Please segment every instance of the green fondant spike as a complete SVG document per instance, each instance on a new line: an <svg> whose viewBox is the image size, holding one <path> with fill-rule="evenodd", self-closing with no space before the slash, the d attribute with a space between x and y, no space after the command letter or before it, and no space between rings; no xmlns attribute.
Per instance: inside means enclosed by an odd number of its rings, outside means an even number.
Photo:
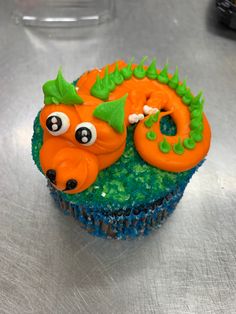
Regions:
<svg viewBox="0 0 236 314"><path fill-rule="evenodd" d="M182 97L183 96L187 93L187 89L186 84L187 86L186 80L186 78L180 86L179 84L176 90L176 93L180 96Z"/></svg>
<svg viewBox="0 0 236 314"><path fill-rule="evenodd" d="M167 84L169 80L168 73L168 63L166 63L164 67L160 73L158 75L158 80L160 83Z"/></svg>
<svg viewBox="0 0 236 314"><path fill-rule="evenodd" d="M144 56L140 62L139 65L138 64L134 70L134 73L133 73L136 78L141 79L145 77L146 71L143 67L144 63L147 59L149 57L145 56Z"/></svg>
<svg viewBox="0 0 236 314"><path fill-rule="evenodd" d="M109 90L109 92L113 91L114 90L116 86L112 79L111 78L109 72L109 70L108 65L105 70L105 74L103 79L102 80L104 88Z"/></svg>
<svg viewBox="0 0 236 314"><path fill-rule="evenodd" d="M59 69L57 76L58 77L54 80L47 81L43 86L44 97L44 101L45 105L56 104L73 105L82 104L83 100L77 93L74 85L66 81L63 76L62 73L61 69Z"/></svg>
<svg viewBox="0 0 236 314"><path fill-rule="evenodd" d="M174 74L170 80L169 82L169 86L173 89L176 89L178 85L179 81L178 67L177 66Z"/></svg>
<svg viewBox="0 0 236 314"><path fill-rule="evenodd" d="M196 107L194 106L198 106L199 102L200 103L202 95L202 91L201 91L197 94L198 95L194 97L191 103L191 106Z"/></svg>
<svg viewBox="0 0 236 314"><path fill-rule="evenodd" d="M186 93L182 98L183 103L188 106L188 104L189 106L191 102L193 98L193 97L189 88Z"/></svg>
<svg viewBox="0 0 236 314"><path fill-rule="evenodd" d="M134 60L134 57L132 58L131 59L127 66L122 69L121 68L121 73L125 80L130 79L133 73L132 69L132 65Z"/></svg>
<svg viewBox="0 0 236 314"><path fill-rule="evenodd" d="M197 118L201 118L202 116L202 110L198 109L194 109L191 113L191 117L192 119Z"/></svg>
<svg viewBox="0 0 236 314"><path fill-rule="evenodd" d="M146 138L149 140L154 141L157 137L157 136L155 132L151 130L152 131L148 131L146 134Z"/></svg>
<svg viewBox="0 0 236 314"><path fill-rule="evenodd" d="M102 100L107 100L109 97L109 89L105 88L103 85L102 79L101 79L99 75L97 75L96 81L92 87L90 91L90 94L93 96L98 98Z"/></svg>
<svg viewBox="0 0 236 314"><path fill-rule="evenodd" d="M191 120L190 125L191 130L201 128L202 122L202 117L198 118L195 118Z"/></svg>
<svg viewBox="0 0 236 314"><path fill-rule="evenodd" d="M103 103L97 106L94 111L93 114L96 118L100 119L106 122L115 130L119 133L122 133L124 130L124 126L125 110L124 110L126 99L128 95L129 94L127 94L123 96L123 97L113 101Z"/></svg>
<svg viewBox="0 0 236 314"><path fill-rule="evenodd" d="M189 137L191 138L188 138L184 139L183 143L185 148L186 148L190 150L194 149L196 145L196 144L193 138Z"/></svg>
<svg viewBox="0 0 236 314"><path fill-rule="evenodd" d="M156 58L154 58L146 71L146 76L150 79L157 79L156 61Z"/></svg>
<svg viewBox="0 0 236 314"><path fill-rule="evenodd" d="M121 85L123 83L124 79L120 72L118 67L118 63L116 63L115 71L113 72L112 77L112 78L116 85Z"/></svg>
<svg viewBox="0 0 236 314"><path fill-rule="evenodd" d="M178 140L178 141L179 142L173 145L173 149L176 154L181 155L184 153L184 148L181 142L180 136Z"/></svg>
<svg viewBox="0 0 236 314"><path fill-rule="evenodd" d="M159 148L161 151L161 152L165 153L169 153L171 150L171 146L167 140L166 137L164 137L162 142L159 143Z"/></svg>

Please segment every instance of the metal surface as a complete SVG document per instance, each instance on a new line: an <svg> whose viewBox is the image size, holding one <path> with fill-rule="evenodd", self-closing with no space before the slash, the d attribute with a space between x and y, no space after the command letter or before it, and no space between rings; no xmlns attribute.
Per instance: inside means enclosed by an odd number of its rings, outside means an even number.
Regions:
<svg viewBox="0 0 236 314"><path fill-rule="evenodd" d="M1 89L0 116L1 173L0 182L0 313L215 313L236 313L236 135L235 131L236 113L236 42L236 33L215 23L214 1L162 0L117 1L117 18L111 23L94 28L56 31L28 29L13 24L10 17L13 7L11 1L0 1L0 85ZM72 80L88 69L121 58L129 59L133 54L138 61L143 55L156 56L161 67L168 58L172 71L175 65L179 65L181 75L187 75L189 84L196 93L203 88L206 99L206 112L212 125L213 137L211 150L205 163L191 181L176 211L161 228L148 237L133 241L111 241L94 238L82 230L72 218L64 216L55 206L48 193L45 180L33 164L30 152L30 143L32 131L32 122L43 101L41 86L46 80L55 77L58 67L62 65L66 78Z"/></svg>

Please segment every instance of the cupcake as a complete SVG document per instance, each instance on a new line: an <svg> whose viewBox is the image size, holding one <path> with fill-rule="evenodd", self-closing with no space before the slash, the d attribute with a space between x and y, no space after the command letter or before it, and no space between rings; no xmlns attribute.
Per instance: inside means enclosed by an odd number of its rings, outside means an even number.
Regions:
<svg viewBox="0 0 236 314"><path fill-rule="evenodd" d="M52 197L63 211L78 220L81 226L94 235L106 238L126 239L148 234L150 230L161 225L173 211L184 193L185 188L193 174L202 163L209 149L211 133L207 119L203 111L204 100L201 92L194 97L185 80L180 82L177 68L173 75L169 74L167 65L161 70L156 69L156 59L152 60L149 66L145 66L146 56L138 64L128 63L118 61L101 69L94 69L83 74L78 80L71 84L65 80L60 69L55 80L48 81L43 85L44 99L44 106L37 115L34 124L34 132L32 140L32 153L34 161L40 171L46 176Z"/></svg>

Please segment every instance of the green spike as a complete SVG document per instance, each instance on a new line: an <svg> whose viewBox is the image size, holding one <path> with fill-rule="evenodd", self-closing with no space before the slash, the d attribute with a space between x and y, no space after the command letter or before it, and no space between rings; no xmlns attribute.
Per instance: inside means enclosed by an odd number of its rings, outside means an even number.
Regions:
<svg viewBox="0 0 236 314"><path fill-rule="evenodd" d="M185 138L183 142L185 148L186 148L190 150L194 149L196 145L196 144L193 138L189 137L191 138Z"/></svg>
<svg viewBox="0 0 236 314"><path fill-rule="evenodd" d="M73 105L82 104L83 100L77 93L74 85L66 81L63 76L61 68L60 68L57 75L56 79L54 80L47 81L43 86L44 97L44 101L45 105L56 104Z"/></svg>
<svg viewBox="0 0 236 314"><path fill-rule="evenodd" d="M193 97L189 88L186 93L182 98L183 103L188 106L188 104L189 106L191 102L193 98Z"/></svg>
<svg viewBox="0 0 236 314"><path fill-rule="evenodd" d="M156 63L156 58L154 58L146 71L146 76L150 79L157 79L157 78L158 74L157 76Z"/></svg>
<svg viewBox="0 0 236 314"><path fill-rule="evenodd" d="M98 74L96 80L96 81L90 90L90 94L95 97L105 101L106 100L109 98L109 89L104 87L103 84L102 80Z"/></svg>
<svg viewBox="0 0 236 314"><path fill-rule="evenodd" d="M197 94L198 95L194 97L191 103L191 106L194 107L198 107L199 104L201 100L202 95L202 91L201 91Z"/></svg>
<svg viewBox="0 0 236 314"><path fill-rule="evenodd" d="M179 142L173 145L173 149L176 154L181 155L184 153L184 148L181 142L181 138L179 137L178 141Z"/></svg>
<svg viewBox="0 0 236 314"><path fill-rule="evenodd" d="M176 90L176 92L180 97L181 95L181 97L185 95L187 91L187 86L186 88L187 83L186 82L186 78L180 86L179 84Z"/></svg>
<svg viewBox="0 0 236 314"><path fill-rule="evenodd" d="M141 60L139 64L139 66L138 64L134 70L134 73L133 73L136 78L141 79L145 77L146 71L143 67L144 63L147 59L149 57L145 56L141 59Z"/></svg>
<svg viewBox="0 0 236 314"><path fill-rule="evenodd" d="M170 80L169 81L169 85L172 89L176 89L178 85L179 81L178 67L177 66L174 74Z"/></svg>
<svg viewBox="0 0 236 314"><path fill-rule="evenodd" d="M197 118L201 118L202 116L202 110L198 109L194 109L191 113L191 117L192 119Z"/></svg>
<svg viewBox="0 0 236 314"><path fill-rule="evenodd" d="M125 80L129 79L131 78L133 73L132 69L132 65L134 60L134 58L133 56L127 66L122 69L121 68L121 73Z"/></svg>
<svg viewBox="0 0 236 314"><path fill-rule="evenodd" d="M148 131L146 134L146 138L151 141L154 141L157 137L156 133L155 132L151 130L152 131Z"/></svg>
<svg viewBox="0 0 236 314"><path fill-rule="evenodd" d="M169 153L171 150L171 146L168 142L166 138L167 137L164 137L162 142L159 143L159 148L161 151L161 152L165 153Z"/></svg>
<svg viewBox="0 0 236 314"><path fill-rule="evenodd" d="M118 99L108 102L103 103L97 106L94 111L93 114L96 118L100 119L106 122L115 130L119 133L122 133L124 130L125 109L125 107L126 99L128 95L129 94L127 94L122 97Z"/></svg>
<svg viewBox="0 0 236 314"><path fill-rule="evenodd" d="M121 85L123 83L124 79L120 72L118 67L118 63L116 63L115 70L113 73L112 78L114 81L116 85Z"/></svg>
<svg viewBox="0 0 236 314"><path fill-rule="evenodd" d="M160 111L157 111L156 113L149 116L148 119L144 121L144 125L148 128L151 128L155 122L156 123L158 120L158 116L159 118Z"/></svg>
<svg viewBox="0 0 236 314"><path fill-rule="evenodd" d="M196 118L192 119L191 118L190 125L191 130L201 128L202 122L202 116L200 118Z"/></svg>
<svg viewBox="0 0 236 314"><path fill-rule="evenodd" d="M169 80L168 73L168 63L166 63L164 67L160 73L158 75L158 80L160 83L167 84Z"/></svg>
<svg viewBox="0 0 236 314"><path fill-rule="evenodd" d="M191 132L190 130L190 135L193 139L193 140L197 142L201 142L203 138L202 132L199 130L192 130Z"/></svg>
<svg viewBox="0 0 236 314"><path fill-rule="evenodd" d="M103 79L102 79L104 87L109 90L109 92L113 91L114 90L116 86L112 79L111 78L109 72L109 70L108 65L105 70L105 73Z"/></svg>

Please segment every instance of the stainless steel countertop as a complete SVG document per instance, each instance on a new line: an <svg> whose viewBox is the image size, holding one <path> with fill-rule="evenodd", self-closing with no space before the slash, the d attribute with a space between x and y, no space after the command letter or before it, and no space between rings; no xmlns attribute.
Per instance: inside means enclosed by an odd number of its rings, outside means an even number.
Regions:
<svg viewBox="0 0 236 314"><path fill-rule="evenodd" d="M174 313L236 313L236 84L236 33L216 24L214 10L214 1L164 0L117 1L117 18L112 22L95 27L57 32L24 28L11 21L12 1L0 1L0 86L1 90L0 115L1 174L0 181L0 313ZM100 66L120 58L128 59L134 55L139 61L143 55L156 56L161 68L168 58L172 71L177 64L182 77L187 75L189 84L196 93L203 88L206 99L206 112L212 125L213 137L211 149L206 162L192 179L178 208L162 227L147 237L132 241L112 241L95 238L85 232L71 217L66 217L57 209L48 192L45 181L32 162L30 145L33 119L42 105L43 98L41 86L46 80L54 78L61 64L67 80L72 80L89 68Z"/></svg>

